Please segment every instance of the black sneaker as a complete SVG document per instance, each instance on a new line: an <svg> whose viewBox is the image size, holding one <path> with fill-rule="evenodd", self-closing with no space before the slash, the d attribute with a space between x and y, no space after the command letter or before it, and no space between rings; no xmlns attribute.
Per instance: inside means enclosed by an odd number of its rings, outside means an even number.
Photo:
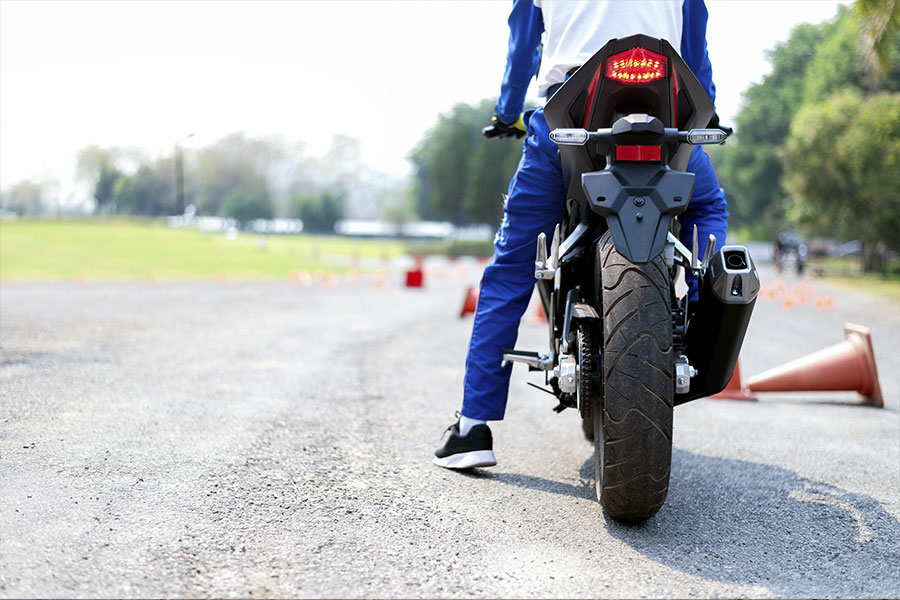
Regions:
<svg viewBox="0 0 900 600"><path fill-rule="evenodd" d="M489 427L485 424L474 425L466 436L460 435L458 421L448 428L450 434L444 445L435 451L434 463L439 466L452 469L468 469L478 467L496 466L496 460L492 448L492 435Z"/></svg>

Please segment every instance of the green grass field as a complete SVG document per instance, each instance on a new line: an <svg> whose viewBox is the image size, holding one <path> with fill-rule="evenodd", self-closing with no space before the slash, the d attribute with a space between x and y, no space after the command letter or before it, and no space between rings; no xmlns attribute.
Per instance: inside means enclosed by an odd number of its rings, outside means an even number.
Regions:
<svg viewBox="0 0 900 600"><path fill-rule="evenodd" d="M192 229L174 229L159 221L83 219L63 220L23 219L14 221L0 221L0 281L74 280L83 281L139 280L159 281L182 280L223 280L230 281L289 278L291 271L302 269L312 272L321 269L340 274L355 266L363 271L378 268L382 262L408 252L425 252L428 245L417 244L407 245L400 241L354 239L336 236L298 235L271 235L262 237L251 233L243 233L231 241L221 233L205 234ZM824 280L900 300L900 280L860 274L849 261L830 260L823 263Z"/></svg>
<svg viewBox="0 0 900 600"><path fill-rule="evenodd" d="M403 243L395 241L365 240L316 235L261 236L244 232L231 241L221 233L205 234L192 229L174 229L159 221L81 219L71 220L32 220L0 221L0 279L8 281L61 280L185 280L204 279L235 280L287 278L292 271L298 269L312 270L321 269L341 273L359 264L364 265L393 258L403 253Z"/></svg>
<svg viewBox="0 0 900 600"><path fill-rule="evenodd" d="M897 273L897 264L892 265L890 269L891 275L883 275L861 272L858 260L842 258L830 258L826 259L812 259L809 264L809 272L819 272L824 281L841 286L880 295L900 302L900 277Z"/></svg>

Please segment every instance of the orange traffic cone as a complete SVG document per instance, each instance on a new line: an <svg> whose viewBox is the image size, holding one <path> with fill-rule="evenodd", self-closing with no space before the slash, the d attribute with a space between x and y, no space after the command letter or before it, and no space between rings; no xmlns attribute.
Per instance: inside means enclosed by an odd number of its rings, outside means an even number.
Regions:
<svg viewBox="0 0 900 600"><path fill-rule="evenodd" d="M546 325L548 321L542 305L540 302L538 302L535 309L534 314L531 320L531 325Z"/></svg>
<svg viewBox="0 0 900 600"><path fill-rule="evenodd" d="M406 276L406 287L411 288L413 287L418 288L423 287L423 273L422 269L415 269L407 271Z"/></svg>
<svg viewBox="0 0 900 600"><path fill-rule="evenodd" d="M460 317L464 317L468 314L474 314L476 310L480 289L474 286L468 286L465 299L460 313Z"/></svg>
<svg viewBox="0 0 900 600"><path fill-rule="evenodd" d="M748 379L747 389L755 392L772 391L857 391L863 398L863 403L877 407L884 407L869 330L865 327L847 323L844 329L845 337L844 341Z"/></svg>
<svg viewBox="0 0 900 600"><path fill-rule="evenodd" d="M712 398L755 401L758 397L742 385L739 362L739 359L735 366L733 374L724 390L710 397Z"/></svg>
<svg viewBox="0 0 900 600"><path fill-rule="evenodd" d="M418 288L423 287L424 277L424 255L416 255L414 258L414 265L412 269L407 271L406 276L406 288Z"/></svg>
<svg viewBox="0 0 900 600"><path fill-rule="evenodd" d="M378 291L389 291L391 287L391 284L389 272L385 269L379 269L373 274L372 284L374 289Z"/></svg>

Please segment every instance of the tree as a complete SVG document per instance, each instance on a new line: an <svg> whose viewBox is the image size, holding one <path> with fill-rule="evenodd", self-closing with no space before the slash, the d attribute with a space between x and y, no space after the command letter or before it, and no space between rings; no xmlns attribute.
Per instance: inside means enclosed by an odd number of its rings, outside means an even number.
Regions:
<svg viewBox="0 0 900 600"><path fill-rule="evenodd" d="M745 92L745 106L737 118L737 135L724 146L716 160L717 173L727 194L732 223L750 223L764 218L779 219L779 201L784 195L780 185L782 169L778 151L789 128L794 113L802 103L803 87L797 82L802 82L805 71L826 33L823 27L804 24L795 28L786 42L779 44L769 55L774 70L760 83L752 86Z"/></svg>
<svg viewBox="0 0 900 600"><path fill-rule="evenodd" d="M332 137L328 149L323 157L315 162L319 165L319 178L312 184L319 189L328 189L332 191L332 202L340 198L340 214L344 213L345 208L350 212L363 218L375 218L379 212L372 200L372 188L376 186L373 175L365 166L362 156L362 149L359 139L350 136L339 134ZM299 186L308 187L303 181Z"/></svg>
<svg viewBox="0 0 900 600"><path fill-rule="evenodd" d="M115 187L122 175L116 168L104 162L101 166L94 193L94 198L97 204L97 210L104 211L108 210L115 211L116 206Z"/></svg>
<svg viewBox="0 0 900 600"><path fill-rule="evenodd" d="M521 143L516 140L503 139L488 141L480 137L469 157L467 172L466 189L463 201L463 206L469 221L492 224L499 223L503 209L503 199L509 188L510 179L515 172L522 155ZM477 124L480 132L483 122Z"/></svg>
<svg viewBox="0 0 900 600"><path fill-rule="evenodd" d="M308 194L295 197L296 214L303 222L305 232L334 234L335 223L343 218L343 200L336 191L326 190L319 193Z"/></svg>
<svg viewBox="0 0 900 600"><path fill-rule="evenodd" d="M900 112L900 93L880 93L866 97L858 91L845 91L817 104L804 106L792 126L785 148L785 185L791 196L791 216L815 234L859 239L864 245L864 270L881 270L884 247L900 250Z"/></svg>
<svg viewBox="0 0 900 600"><path fill-rule="evenodd" d="M273 204L267 193L257 191L256 193L238 189L231 192L224 202L222 210L224 216L234 218L242 224L246 224L254 219L271 219L273 215Z"/></svg>
<svg viewBox="0 0 900 600"><path fill-rule="evenodd" d="M872 77L873 86L893 66L896 73L898 55L896 42L900 31L900 0L856 0L854 10L862 25L862 43L863 55Z"/></svg>
<svg viewBox="0 0 900 600"><path fill-rule="evenodd" d="M2 204L3 209L24 216L36 216L44 213L47 207L44 201L44 190L43 186L30 180L24 180L12 186L4 196Z"/></svg>
<svg viewBox="0 0 900 600"><path fill-rule="evenodd" d="M398 184L383 188L378 195L378 203L380 207L380 218L385 221L397 224L400 231L404 223L417 220L415 208L415 200L410 183Z"/></svg>
<svg viewBox="0 0 900 600"><path fill-rule="evenodd" d="M173 199L174 183L171 175L172 171L171 159L158 161L153 167L143 164L133 175L119 177L114 188L115 201L119 212L132 215L157 216L171 214L173 207Z"/></svg>
<svg viewBox="0 0 900 600"><path fill-rule="evenodd" d="M832 94L845 89L866 90L868 83L865 63L862 59L860 42L861 36L859 23L848 9L844 9L835 21L822 27L824 35L808 65L800 86L802 93L794 112L804 104L817 103Z"/></svg>
<svg viewBox="0 0 900 600"><path fill-rule="evenodd" d="M192 175L198 186L196 201L200 214L215 215L223 214L225 200L238 191L252 198L270 197L265 175L268 151L264 141L250 139L243 133L234 133L197 152L196 165Z"/></svg>
<svg viewBox="0 0 900 600"><path fill-rule="evenodd" d="M96 145L92 145L82 148L77 154L75 172L76 179L91 186L95 185L104 166L114 166L122 154L120 149L113 147L104 148Z"/></svg>
<svg viewBox="0 0 900 600"><path fill-rule="evenodd" d="M149 163L143 152L136 148L106 147L93 145L85 147L78 151L76 158L75 173L75 179L85 192L92 190L97 210L115 210L113 195L118 178L116 174L121 175L125 172L133 173L142 165ZM99 192L102 199L97 198ZM105 177L106 181L100 181Z"/></svg>
<svg viewBox="0 0 900 600"><path fill-rule="evenodd" d="M817 49L803 81L803 103L815 103L838 91L852 89L870 93L882 91L900 91L900 31L896 28L883 31L879 43L879 58L868 57L865 49L868 37L866 23L857 16L859 12L843 9L834 23L825 26L826 36Z"/></svg>
<svg viewBox="0 0 900 600"><path fill-rule="evenodd" d="M507 139L488 141L481 136L481 129L487 124L495 103L493 100L485 100L477 105L458 104L447 114L440 116L437 125L425 135L411 155L415 173L415 196L417 212L424 219L446 219L458 224L477 222L497 222L502 212L502 196L507 190L509 181L521 156L521 143Z"/></svg>
<svg viewBox="0 0 900 600"><path fill-rule="evenodd" d="M783 182L785 154L784 145L793 120L803 107L820 103L831 95L849 90L865 93L880 91L900 91L900 37L895 26L882 29L878 48L889 59L876 84L869 76L863 51L867 25L860 22L860 7L869 0L858 0L853 10L840 6L836 19L817 25L804 24L795 28L786 42L778 45L770 55L774 70L761 83L750 87L745 94L745 105L737 119L737 135L721 149L711 152L728 199L732 222L746 224L764 222L772 229L782 225L786 217L787 191Z"/></svg>

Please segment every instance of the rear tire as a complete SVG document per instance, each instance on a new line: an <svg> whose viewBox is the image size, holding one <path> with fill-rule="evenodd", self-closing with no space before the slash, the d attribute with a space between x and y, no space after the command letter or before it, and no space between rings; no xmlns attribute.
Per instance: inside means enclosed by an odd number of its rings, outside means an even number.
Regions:
<svg viewBox="0 0 900 600"><path fill-rule="evenodd" d="M674 395L674 357L672 341L670 274L661 255L644 265L633 264L618 254L608 231L600 239L600 290L603 312L603 397L595 401L593 415L597 498L611 519L629 522L640 522L653 516L662 506L667 496L671 460Z"/></svg>

